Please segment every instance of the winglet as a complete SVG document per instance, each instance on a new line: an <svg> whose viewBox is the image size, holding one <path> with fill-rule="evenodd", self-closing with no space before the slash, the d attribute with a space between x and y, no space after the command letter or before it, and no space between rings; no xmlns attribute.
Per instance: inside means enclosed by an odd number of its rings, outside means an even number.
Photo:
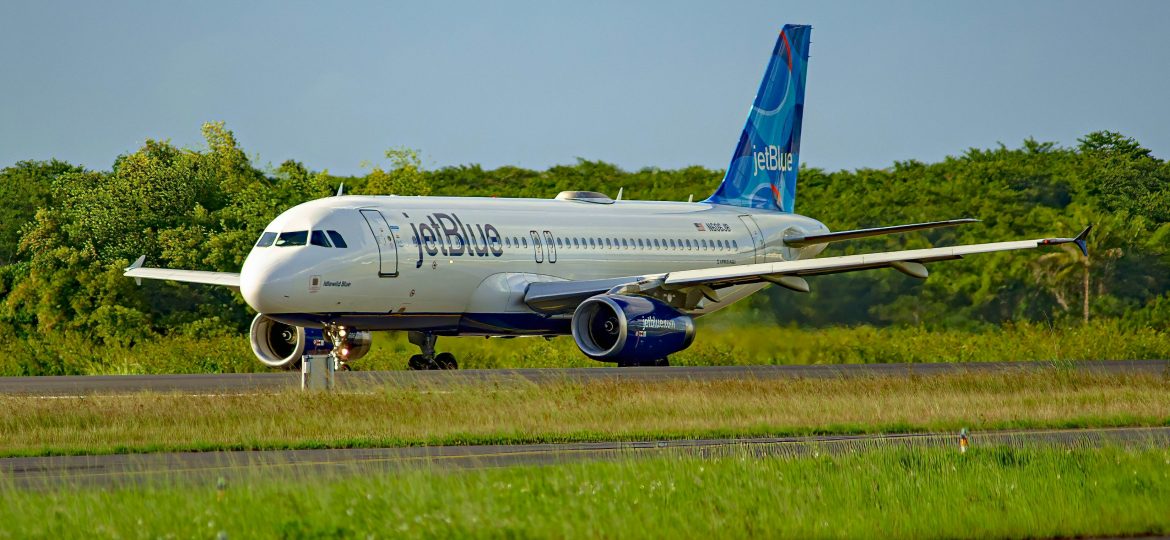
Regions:
<svg viewBox="0 0 1170 540"><path fill-rule="evenodd" d="M1087 238L1093 226L1089 225L1074 238L1050 238L1039 241L1038 245L1055 245L1071 243L1075 244L1077 246L1084 256L1088 257L1087 242Z"/></svg>
<svg viewBox="0 0 1170 540"><path fill-rule="evenodd" d="M125 268L126 272L142 267L144 263L145 259L145 255L142 255L133 262L129 267Z"/></svg>
<svg viewBox="0 0 1170 540"><path fill-rule="evenodd" d="M1078 247L1082 252L1084 256L1088 257L1087 242L1087 238L1092 228L1092 225L1089 225L1074 238L1073 241Z"/></svg>
<svg viewBox="0 0 1170 540"><path fill-rule="evenodd" d="M125 272L128 273L132 271L142 267L144 263L145 259L145 255L142 255L132 263L129 267L125 268ZM135 277L136 285L141 285L141 277Z"/></svg>

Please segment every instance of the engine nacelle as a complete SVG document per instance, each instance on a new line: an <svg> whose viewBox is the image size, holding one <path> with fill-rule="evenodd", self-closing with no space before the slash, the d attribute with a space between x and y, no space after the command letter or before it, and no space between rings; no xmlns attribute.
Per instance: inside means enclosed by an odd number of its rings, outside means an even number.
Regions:
<svg viewBox="0 0 1170 540"><path fill-rule="evenodd" d="M573 338L583 353L596 360L629 364L649 364L670 354L686 349L694 339L694 324L693 319L662 302L648 297L604 294L589 298L580 304L574 313L571 324Z"/></svg>
<svg viewBox="0 0 1170 540"><path fill-rule="evenodd" d="M277 368L294 369L298 366L303 355L324 355L332 351L333 345L326 337L322 329L292 326L272 319L259 313L253 320L250 331L250 340L252 349L257 358L266 365ZM373 339L368 331L346 331L341 353L343 360L357 360L369 352Z"/></svg>

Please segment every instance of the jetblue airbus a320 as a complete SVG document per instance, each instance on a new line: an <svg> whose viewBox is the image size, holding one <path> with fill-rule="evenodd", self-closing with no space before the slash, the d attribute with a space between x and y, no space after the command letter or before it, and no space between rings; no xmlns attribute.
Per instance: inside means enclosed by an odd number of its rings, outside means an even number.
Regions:
<svg viewBox="0 0 1170 540"><path fill-rule="evenodd" d="M625 365L666 365L668 356L689 347L695 336L693 318L717 311L770 285L807 293L806 276L889 267L919 279L928 276L924 264L977 254L1075 242L1084 252L1087 229L1075 238L1051 238L831 257L815 258L830 242L962 224L976 220L964 219L835 232L814 219L794 213L810 34L810 26L788 25L782 29L724 179L708 199L695 203L615 200L593 191L562 192L553 199L367 196L335 196L298 205L273 219L252 249L239 274L142 267L142 257L126 270L126 276L227 286L237 289L258 313L251 326L251 345L258 358L268 366L292 368L307 354L330 350L340 364L358 359L370 349L370 330L403 330L422 351L408 360L412 369L448 369L458 367L451 353L435 353L437 336L571 336L588 358Z"/></svg>

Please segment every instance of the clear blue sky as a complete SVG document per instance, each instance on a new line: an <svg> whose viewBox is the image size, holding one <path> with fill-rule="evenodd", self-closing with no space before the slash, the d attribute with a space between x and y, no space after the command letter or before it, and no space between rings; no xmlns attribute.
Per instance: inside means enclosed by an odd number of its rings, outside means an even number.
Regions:
<svg viewBox="0 0 1170 540"><path fill-rule="evenodd" d="M473 163L541 168L582 158L612 161L625 168L699 166L726 167L780 25L789 22L814 25L801 157L805 164L831 169L887 166L900 159L936 160L970 147L1017 146L1028 136L1072 146L1079 135L1105 128L1135 137L1162 159L1170 156L1170 2L901 2L885 4L808 2L401 2L27 2L6 2L0 14L0 167L22 159L55 158L107 170L116 155L137 149L145 138L169 139L180 146L199 147L202 122L223 119L260 166L294 157L314 169L356 175L363 160L378 160L386 147L404 145L421 149L428 167Z"/></svg>

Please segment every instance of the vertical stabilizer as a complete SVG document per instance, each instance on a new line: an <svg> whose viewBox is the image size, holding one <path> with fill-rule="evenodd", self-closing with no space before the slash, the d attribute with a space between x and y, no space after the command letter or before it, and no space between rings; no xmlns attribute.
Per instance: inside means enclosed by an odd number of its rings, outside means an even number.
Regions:
<svg viewBox="0 0 1170 540"><path fill-rule="evenodd" d="M785 25L779 35L757 95L723 181L707 202L728 205L793 212L799 163L799 148L811 27L807 25Z"/></svg>

